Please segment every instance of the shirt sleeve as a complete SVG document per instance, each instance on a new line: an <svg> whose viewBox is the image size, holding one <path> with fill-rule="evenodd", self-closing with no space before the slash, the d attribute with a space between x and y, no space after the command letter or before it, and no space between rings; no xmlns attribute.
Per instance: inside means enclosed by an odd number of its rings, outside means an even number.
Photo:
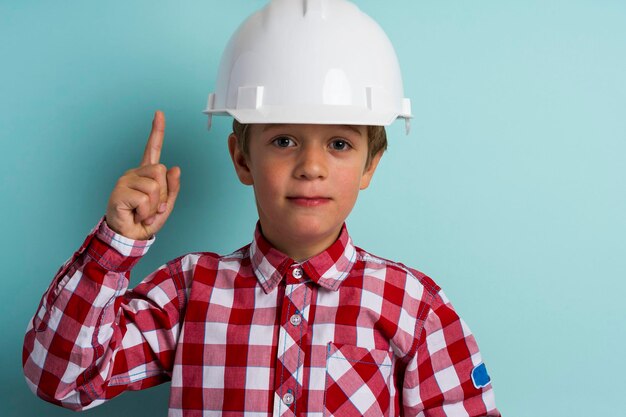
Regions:
<svg viewBox="0 0 626 417"><path fill-rule="evenodd" d="M418 344L416 353L408 363L403 380L403 416L438 417L448 417L501 416L495 405L493 389L475 339L467 325L457 314L443 292L439 291L418 335Z"/></svg>
<svg viewBox="0 0 626 417"><path fill-rule="evenodd" d="M113 232L102 218L94 228L78 251L60 268L50 286L43 296L38 309L27 328L23 348L23 366L27 383L32 391L45 400L76 411L93 407L127 390L138 390L170 380L181 314L184 309L184 289L179 281L172 279L170 264L164 265L145 279L133 290L128 290L130 270L147 251L156 238L145 241L132 240Z"/></svg>

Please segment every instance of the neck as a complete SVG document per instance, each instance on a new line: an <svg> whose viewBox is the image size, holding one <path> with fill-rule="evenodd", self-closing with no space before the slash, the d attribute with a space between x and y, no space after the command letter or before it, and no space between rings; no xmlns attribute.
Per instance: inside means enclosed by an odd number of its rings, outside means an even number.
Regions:
<svg viewBox="0 0 626 417"><path fill-rule="evenodd" d="M273 247L286 255L295 261L301 263L323 252L335 242L339 236L341 228L326 236L301 238L290 236L285 236L279 233L275 233L270 229L265 230L261 224L261 231L266 240L271 243Z"/></svg>

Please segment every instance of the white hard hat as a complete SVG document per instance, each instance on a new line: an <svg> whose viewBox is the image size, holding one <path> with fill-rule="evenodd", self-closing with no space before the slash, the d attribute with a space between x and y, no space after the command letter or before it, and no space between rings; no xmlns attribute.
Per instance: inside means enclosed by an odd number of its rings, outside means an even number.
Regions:
<svg viewBox="0 0 626 417"><path fill-rule="evenodd" d="M228 42L221 60L215 91L210 93L204 113L208 115L210 129L212 115L230 115L242 123L339 124L388 126L398 117L405 119L407 134L411 115L410 99L404 97L400 68L394 48L381 27L372 19L347 0L272 0L266 6L243 22Z"/></svg>

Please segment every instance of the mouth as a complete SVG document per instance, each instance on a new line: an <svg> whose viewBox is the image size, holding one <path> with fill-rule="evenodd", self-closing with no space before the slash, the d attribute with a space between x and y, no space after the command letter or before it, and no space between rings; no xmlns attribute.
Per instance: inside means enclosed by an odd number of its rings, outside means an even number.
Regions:
<svg viewBox="0 0 626 417"><path fill-rule="evenodd" d="M287 198L287 200L296 205L304 207L314 207L318 206L323 205L331 201L331 198L327 197L315 196L292 196Z"/></svg>

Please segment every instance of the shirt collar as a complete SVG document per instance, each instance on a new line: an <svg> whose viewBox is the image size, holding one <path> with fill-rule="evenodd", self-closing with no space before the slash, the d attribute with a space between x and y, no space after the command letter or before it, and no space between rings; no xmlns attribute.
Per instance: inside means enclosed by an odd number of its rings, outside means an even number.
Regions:
<svg viewBox="0 0 626 417"><path fill-rule="evenodd" d="M253 240L250 246L250 257L251 265L257 278L265 293L270 293L293 267L299 265L304 273L303 279L310 279L325 288L336 291L352 269L356 259L356 250L348 233L345 222L342 226L340 234L337 240L323 252L305 261L298 263L272 246L264 237L261 232L260 223L257 223Z"/></svg>

